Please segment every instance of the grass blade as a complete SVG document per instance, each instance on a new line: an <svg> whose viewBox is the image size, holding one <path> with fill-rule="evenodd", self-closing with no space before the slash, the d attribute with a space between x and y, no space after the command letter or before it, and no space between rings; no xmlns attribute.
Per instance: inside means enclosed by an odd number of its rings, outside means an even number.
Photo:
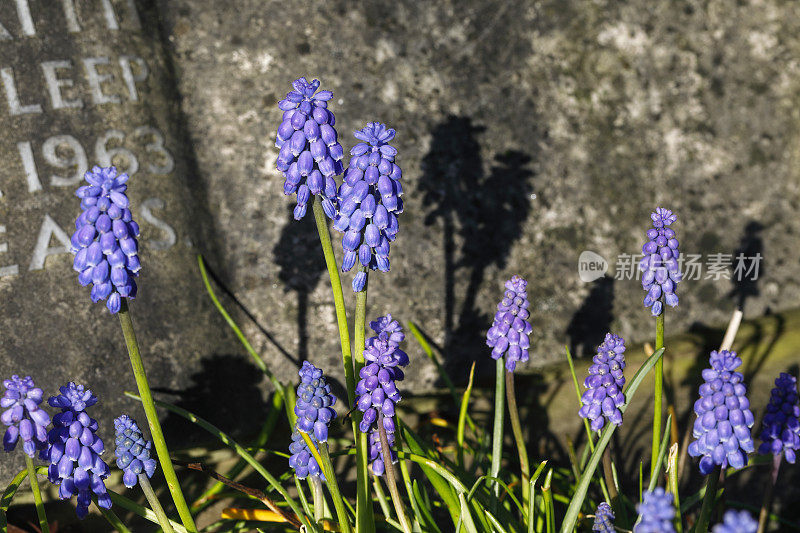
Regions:
<svg viewBox="0 0 800 533"><path fill-rule="evenodd" d="M8 526L6 514L17 491L22 482L25 478L28 470L24 469L14 477L5 490L0 501L0 510L2 511L0 514L0 530L6 531ZM47 468L41 467L36 471L40 473L43 468L46 474Z"/></svg>
<svg viewBox="0 0 800 533"><path fill-rule="evenodd" d="M469 506L467 502L463 492L460 492L458 496L460 505L460 518L458 522L460 524L466 529L468 533L479 533L476 527L469 509Z"/></svg>
<svg viewBox="0 0 800 533"><path fill-rule="evenodd" d="M469 402L474 382L474 373L476 364L474 361L470 370L468 385L463 394L461 400L458 422L457 431L458 464L463 467L464 463L464 451L465 429L465 423L468 417L468 410Z"/></svg>
<svg viewBox="0 0 800 533"><path fill-rule="evenodd" d="M665 458L669 440L670 433L671 415L668 415L662 440L661 439L655 466L654 464L653 474L649 482L647 491L653 491L656 487L663 463Z"/></svg>

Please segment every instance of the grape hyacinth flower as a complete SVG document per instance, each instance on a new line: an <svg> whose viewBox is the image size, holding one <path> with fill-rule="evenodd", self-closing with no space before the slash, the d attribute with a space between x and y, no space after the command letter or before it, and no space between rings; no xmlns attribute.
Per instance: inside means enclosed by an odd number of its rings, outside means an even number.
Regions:
<svg viewBox="0 0 800 533"><path fill-rule="evenodd" d="M49 462L48 477L50 482L59 485L59 499L69 499L77 494L76 515L82 519L87 515L89 506L92 501L92 493L96 495L99 508L110 509L112 504L103 480L109 475L109 467L100 457L105 451L103 441L96 434L99 424L86 413L86 409L96 404L98 398L81 385L71 382L60 388L60 394L49 398L48 402L50 406L60 408L61 412L53 417L53 426L48 435L49 447L41 452L40 458Z"/></svg>
<svg viewBox="0 0 800 533"><path fill-rule="evenodd" d="M403 173L394 160L398 150L387 143L395 137L395 131L378 122L370 122L362 129L355 132L353 136L362 141L350 150L351 158L338 194L339 207L333 227L344 233L343 240L344 255L342 269L345 273L352 269L358 260L363 267L384 272L390 269L389 255L390 245L395 239L399 228L397 215L403 212L402 187L400 180ZM367 276L365 272L358 272L352 281L353 292L363 291Z"/></svg>
<svg viewBox="0 0 800 533"><path fill-rule="evenodd" d="M51 422L49 415L39 407L43 398L43 391L36 387L31 377L21 378L17 375L13 375L10 379L4 380L3 384L6 390L0 401L0 407L6 410L0 416L0 421L8 427L4 435L3 442L5 451L9 452L14 450L20 438L23 440L22 447L25 454L33 458L37 450L42 450L47 447L47 427Z"/></svg>
<svg viewBox="0 0 800 533"><path fill-rule="evenodd" d="M675 509L673 503L673 494L666 492L662 487L658 487L651 491L644 492L643 500L636 508L639 518L633 529L634 533L675 533L673 521L675 514Z"/></svg>
<svg viewBox="0 0 800 533"><path fill-rule="evenodd" d="M794 464L796 459L796 452L800 447L800 405L798 398L797 381L795 377L787 373L781 373L775 382L763 421L760 436L762 443L759 447L758 452L764 455L772 454L777 455L782 453L789 463Z"/></svg>
<svg viewBox="0 0 800 533"><path fill-rule="evenodd" d="M388 314L369 323L376 335L367 340L364 355L366 364L360 371L360 379L355 390L357 397L356 406L363 414L359 428L362 433L369 433L369 458L373 472L377 475L382 475L385 470L385 459L381 453L379 431L376 422L383 415L383 426L386 432L390 448L394 445L396 427L393 419L396 404L402 399L395 383L404 379L404 371L400 368L409 365L408 355L398 347L404 339L404 333L399 323ZM396 456L392 455L391 461L396 462Z"/></svg>
<svg viewBox="0 0 800 533"><path fill-rule="evenodd" d="M117 314L121 305L121 298L135 298L137 291L135 280L141 267L138 252L139 226L133 219L129 206L130 202L126 194L128 174L118 175L116 167L101 168L96 166L84 176L88 184L78 188L76 194L81 200L81 212L75 223L76 230L71 239L71 251L75 254L73 267L79 274L78 279L81 285L93 284L90 295L93 303L107 299L106 305L111 314Z"/></svg>
<svg viewBox="0 0 800 533"><path fill-rule="evenodd" d="M581 400L583 404L578 413L581 417L591 420L591 429L598 432L604 427L606 419L615 425L620 426L622 422L622 414L620 409L625 403L625 397L623 393L625 361L624 354L626 348L624 339L616 335L607 333L603 343L598 348L598 352L593 358L593 363L589 369L589 374L583 383L587 389L583 394Z"/></svg>
<svg viewBox="0 0 800 533"><path fill-rule="evenodd" d="M676 285L681 279L678 260L680 253L678 249L679 244L674 231L669 226L675 222L677 218L670 210L659 207L650 215L654 226L647 231L648 242L644 244L642 249L644 256L640 263L640 268L642 272L642 288L648 292L644 299L644 307L650 307L652 316L659 316L663 311L662 294L667 304L673 307L678 306L678 297L675 291Z"/></svg>
<svg viewBox="0 0 800 533"><path fill-rule="evenodd" d="M745 510L738 511L734 510L727 510L723 516L723 522L716 525L712 528L712 533L756 533L758 526L757 521Z"/></svg>
<svg viewBox="0 0 800 533"><path fill-rule="evenodd" d="M702 456L699 465L700 472L704 475L711 473L715 466L741 468L747 464L747 454L754 450L750 429L754 423L754 418L750 409L742 374L734 370L743 363L734 351L711 351L710 358L711 368L703 369L702 374L704 382L699 389L700 398L694 403L694 410L697 416L693 429L693 435L696 440L689 445L688 452L691 457Z"/></svg>
<svg viewBox="0 0 800 533"><path fill-rule="evenodd" d="M132 488L137 484L140 474L144 473L150 479L156 470L156 460L150 457L151 442L145 440L143 434L135 421L126 415L122 415L114 420L115 430L115 441L116 445L115 452L117 466L123 471L123 482L127 488Z"/></svg>
<svg viewBox="0 0 800 533"><path fill-rule="evenodd" d="M336 403L336 397L332 394L321 369L305 360L299 372L301 380L297 388L297 399L294 410L297 418L289 449L291 453L289 464L295 470L295 474L300 480L310 476L319 476L324 482L324 476L321 469L300 433L301 431L308 434L314 444L327 441L330 422L336 417L336 413L332 406Z"/></svg>
<svg viewBox="0 0 800 533"><path fill-rule="evenodd" d="M615 533L615 528L612 521L615 517L611 507L607 502L600 502L595 513L595 517L592 529L593 532L609 533Z"/></svg>
<svg viewBox="0 0 800 533"><path fill-rule="evenodd" d="M293 89L277 104L283 112L283 117L277 133L275 146L280 149L277 159L276 166L285 176L284 189L285 196L296 192L296 204L293 215L296 220L302 219L307 211L307 204L311 195L317 195L321 198L323 210L329 218L333 219L336 213L334 203L337 191L334 176L342 174L343 147L338 143L334 115L327 107L334 93L325 90L317 92L320 86L319 80L315 79L310 83L303 76L292 83Z"/></svg>
<svg viewBox="0 0 800 533"><path fill-rule="evenodd" d="M515 275L505 283L505 294L498 306L491 328L487 332L487 345L493 348L491 355L493 359L497 360L506 355L505 365L508 370L514 372L517 362L525 362L529 360L530 335L532 327L528 320L530 314L528 310L529 304L526 291L527 281L522 277Z"/></svg>

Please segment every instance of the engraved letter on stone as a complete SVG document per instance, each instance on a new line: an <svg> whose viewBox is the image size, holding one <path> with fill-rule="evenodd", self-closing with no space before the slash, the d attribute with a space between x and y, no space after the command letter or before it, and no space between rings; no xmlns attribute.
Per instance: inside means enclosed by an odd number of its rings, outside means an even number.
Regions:
<svg viewBox="0 0 800 533"><path fill-rule="evenodd" d="M44 218L33 253L31 262L28 271L44 269L45 260L48 256L61 254L70 253L70 241L67 235L49 215L45 214ZM49 247L52 236L60 243L60 246Z"/></svg>
<svg viewBox="0 0 800 533"><path fill-rule="evenodd" d="M9 109L12 116L27 114L33 114L42 113L42 108L40 104L33 104L23 105L20 101L19 95L17 90L13 70L9 67L0 69L0 74L5 90Z"/></svg>
<svg viewBox="0 0 800 533"><path fill-rule="evenodd" d="M80 98L65 100L61 92L61 87L73 87L74 83L72 79L64 78L58 78L57 69L72 69L72 64L70 60L58 60L56 61L48 61L41 64L48 89L53 109L76 108L83 108L83 103Z"/></svg>
<svg viewBox="0 0 800 533"><path fill-rule="evenodd" d="M109 103L120 103L120 97L117 95L108 95L103 93L102 83L113 80L113 74L100 74L97 70L97 65L108 65L110 60L106 57L91 57L82 59L87 73L87 76L92 93L93 103L97 105Z"/></svg>

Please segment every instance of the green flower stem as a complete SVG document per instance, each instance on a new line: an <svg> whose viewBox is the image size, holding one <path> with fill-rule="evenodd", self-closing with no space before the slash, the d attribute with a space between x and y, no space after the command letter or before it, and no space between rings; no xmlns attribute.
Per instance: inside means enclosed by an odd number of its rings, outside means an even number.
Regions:
<svg viewBox="0 0 800 533"><path fill-rule="evenodd" d="M654 371L655 372L654 387L654 413L652 439L651 462L651 476L653 475L658 456L661 434L663 387L663 355L657 360ZM656 317L656 331L655 352L664 347L664 320L665 310L662 310L661 314Z"/></svg>
<svg viewBox="0 0 800 533"><path fill-rule="evenodd" d="M319 449L320 454L322 461L321 465L326 469L326 481L333 500L335 510L340 524L339 528L341 532L348 533L352 531L348 516L338 484L336 474L331 461L327 444L322 444ZM324 508L324 497L322 503Z"/></svg>
<svg viewBox="0 0 800 533"><path fill-rule="evenodd" d="M355 376L353 364L348 326L341 280L339 274L339 268L332 245L327 219L320 202L315 194L312 203L312 208L332 288L341 348L349 406L355 405Z"/></svg>
<svg viewBox="0 0 800 533"><path fill-rule="evenodd" d="M505 407L504 403L505 399L504 389L505 381L505 364L504 357L500 357L496 362L496 376L495 407L492 444L492 454L490 476L494 478L499 478L502 456L502 452L504 431L503 427L504 421ZM494 497L491 503L492 514L496 514L497 504L500 494L500 484L495 482L493 489Z"/></svg>
<svg viewBox="0 0 800 533"><path fill-rule="evenodd" d="M350 523L343 502L337 479L330 460L330 456L325 443L319 443L319 448L307 433L300 431L301 435L314 458L322 469L328 488L333 500L339 522L339 530L343 533L351 533Z"/></svg>
<svg viewBox="0 0 800 533"><path fill-rule="evenodd" d="M377 421L377 425L379 432L381 447L381 452L384 463L387 484L396 513L403 529L404 533L411 533L412 529L408 520L401 497L397 488L395 468L391 458L391 450L389 446L388 439L384 425L384 418L382 413L380 413Z"/></svg>
<svg viewBox="0 0 800 533"><path fill-rule="evenodd" d="M159 524L163 530L164 533L174 533L174 531L165 512L158 499L147 477L144 473L138 475L139 483L146 498L150 506L157 518Z"/></svg>
<svg viewBox="0 0 800 533"><path fill-rule="evenodd" d="M35 505L40 527L41 533L49 533L49 524L46 515L43 503L40 489L34 464L32 458L25 454L24 453L30 483L34 498Z"/></svg>
<svg viewBox="0 0 800 533"><path fill-rule="evenodd" d="M770 474L764 492L764 497L761 509L760 510L758 528L757 533L764 533L769 522L770 513L769 513L774 494L774 490L778 478L779 470L783 454L773 455L773 461Z"/></svg>
<svg viewBox="0 0 800 533"><path fill-rule="evenodd" d="M366 533L374 531L374 517L368 482L368 445L367 434L359 431L358 426L361 420L361 412L354 409L352 418L354 435L356 439L357 491L357 532ZM356 303L354 329L354 355L355 363L354 370L357 374L364 365L363 351L365 347L366 307L367 301L368 277L361 292L356 293ZM367 269L361 265L360 270L368 275ZM355 405L355 398L349 402L351 406Z"/></svg>
<svg viewBox="0 0 800 533"><path fill-rule="evenodd" d="M310 476L309 478L313 489L312 494L312 498L314 510L314 520L318 525L324 517L324 495L321 481L318 476Z"/></svg>
<svg viewBox="0 0 800 533"><path fill-rule="evenodd" d="M721 473L721 469L718 465L707 477L707 481L705 494L699 516L697 522L693 531L697 533L702 533L709 530L708 526L710 521L717 495L717 488Z"/></svg>
<svg viewBox="0 0 800 533"><path fill-rule="evenodd" d="M151 435L164 476L183 525L191 533L196 533L197 529L182 492L172 464L155 407L140 353L128 307L127 298L122 298L121 308L118 314L135 378L149 426Z"/></svg>
<svg viewBox="0 0 800 533"><path fill-rule="evenodd" d="M505 378L506 394L510 419L513 433L516 442L521 468L521 481L523 496L523 508L527 508L529 504L530 480L530 469L528 456L526 448L526 443L522 432L520 419L515 392L514 373L506 369ZM523 511L523 515L527 514Z"/></svg>

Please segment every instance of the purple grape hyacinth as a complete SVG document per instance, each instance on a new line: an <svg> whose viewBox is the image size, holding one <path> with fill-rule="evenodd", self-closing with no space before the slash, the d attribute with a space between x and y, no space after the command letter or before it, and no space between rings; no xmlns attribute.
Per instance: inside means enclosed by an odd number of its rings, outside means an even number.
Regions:
<svg viewBox="0 0 800 533"><path fill-rule="evenodd" d="M305 479L308 475L317 476L325 479L321 469L307 445L300 432L307 433L317 448L319 442L327 442L330 422L337 416L333 406L336 401L324 376L322 370L305 360L299 372L301 380L297 388L297 400L294 411L298 418L295 424L295 430L292 435L292 442L289 447L291 454L289 461L290 466L295 470L295 475L300 479Z"/></svg>
<svg viewBox="0 0 800 533"><path fill-rule="evenodd" d="M648 240L644 245L642 249L644 256L640 263L640 269L642 273L642 288L648 292L644 299L644 307L650 307L653 316L658 316L663 312L662 294L667 304L673 307L678 306L678 297L675 291L677 283L681 280L681 276L678 259L680 255L678 241L675 237L675 232L670 226L678 219L670 210L659 207L650 215L654 226L646 232Z"/></svg>
<svg viewBox="0 0 800 533"><path fill-rule="evenodd" d="M369 323L376 335L367 340L364 355L366 364L360 371L360 379L355 390L357 397L356 406L363 414L359 428L362 433L369 433L369 459L373 472L377 475L382 475L385 469L385 459L381 453L379 430L376 422L382 417L390 448L394 444L396 427L393 419L396 404L402 399L395 383L404 379L404 371L400 368L409 365L409 356L398 346L404 339L404 333L399 323L388 314ZM393 451L392 462L397 461Z"/></svg>
<svg viewBox="0 0 800 533"><path fill-rule="evenodd" d="M662 487L657 487L652 491L648 491L644 493L642 502L636 506L639 517L633 529L634 533L675 533L673 521L675 514L675 509L673 503L673 494L666 492Z"/></svg>
<svg viewBox="0 0 800 533"><path fill-rule="evenodd" d="M758 522L745 510L736 511L731 509L725 512L723 516L723 522L716 525L712 528L712 533L756 533L758 526Z"/></svg>
<svg viewBox="0 0 800 533"><path fill-rule="evenodd" d="M334 115L327 107L334 93L326 90L317 92L320 86L319 80L307 81L303 76L292 83L293 88L277 106L284 111L282 121L277 131L275 146L280 148L276 166L285 176L284 195L295 193L297 203L293 214L296 221L301 219L306 215L308 201L311 195L317 195L321 198L323 210L329 218L334 218L336 211L334 203L337 191L334 176L342 174L343 147L338 143Z"/></svg>
<svg viewBox="0 0 800 533"><path fill-rule="evenodd" d="M350 150L351 158L338 194L339 207L334 224L337 230L344 233L343 240L344 256L341 270L346 272L352 269L358 260L363 267L384 272L390 269L389 255L390 243L394 241L399 229L397 215L403 212L403 191L401 183L402 171L395 161L397 149L387 143L395 137L395 131L378 122L370 122L362 129L355 132L354 136L361 141ZM359 271L352 282L353 292L363 291L367 276L365 272Z"/></svg>
<svg viewBox="0 0 800 533"><path fill-rule="evenodd" d="M8 426L3 439L4 451L9 452L14 450L20 438L23 440L22 447L25 454L33 458L37 450L42 450L47 447L47 427L51 422L49 415L40 407L43 397L43 391L36 387L31 377L21 378L17 375L13 375L10 379L4 380L3 384L6 390L0 401L0 407L5 409L0 418L3 424Z"/></svg>
<svg viewBox="0 0 800 533"><path fill-rule="evenodd" d="M48 402L50 406L60 408L61 412L53 417L53 426L48 435L49 447L40 453L40 458L49 462L48 477L50 482L59 485L59 499L69 499L77 494L76 514L82 520L88 513L88 508L92 501L92 493L96 495L98 504L101 508L110 509L112 504L103 480L109 475L109 467L100 457L105 451L103 441L96 434L99 424L86 413L86 409L96 404L98 398L81 385L71 382L60 388L60 394L49 398Z"/></svg>
<svg viewBox="0 0 800 533"><path fill-rule="evenodd" d="M763 421L760 436L762 443L759 447L758 452L765 455L770 454L778 455L782 453L789 463L794 464L796 459L796 452L800 447L800 405L798 398L797 381L795 377L787 373L781 373L775 382Z"/></svg>
<svg viewBox="0 0 800 533"><path fill-rule="evenodd" d="M491 355L496 361L505 355L505 365L508 370L514 372L517 362L525 362L529 360L530 335L532 331L532 327L528 320L530 314L528 310L529 304L526 291L527 281L522 277L515 275L505 283L505 291L503 299L498 303L492 326L487 333L487 345L493 348Z"/></svg>
<svg viewBox="0 0 800 533"><path fill-rule="evenodd" d="M593 358L593 363L589 369L589 374L583 383L587 389L583 394L581 400L583 404L578 413L581 417L591 420L591 430L600 431L604 426L606 420L617 426L622 425L622 413L620 409L625 403L625 397L623 393L625 361L624 354L626 348L624 339L607 332L603 343L598 348L598 352Z"/></svg>
<svg viewBox="0 0 800 533"><path fill-rule="evenodd" d="M699 389L700 398L694 403L694 410L697 416L693 429L693 435L696 440L689 445L688 452L691 457L702 457L699 464L700 472L704 475L711 473L715 466L741 468L747 464L747 454L755 450L750 431L754 422L742 373L734 371L743 363L734 351L711 351L710 358L711 368L703 369L702 374L704 382Z"/></svg>
<svg viewBox="0 0 800 533"><path fill-rule="evenodd" d="M78 280L81 285L93 284L90 295L93 303L107 299L106 307L114 315L119 311L122 298L135 298L137 291L135 280L141 268L138 251L139 226L133 219L129 206L130 202L126 194L128 174L118 175L116 167L101 168L96 166L84 176L88 184L78 188L76 194L81 200L81 212L75 223L76 230L71 239L71 251L75 254L73 268L79 273Z"/></svg>
<svg viewBox="0 0 800 533"><path fill-rule="evenodd" d="M592 528L592 532L609 533L615 533L615 528L612 521L615 517L611 507L607 502L601 502L596 509L595 516Z"/></svg>
<svg viewBox="0 0 800 533"><path fill-rule="evenodd" d="M115 452L117 466L123 471L123 482L127 488L133 488L139 480L139 475L143 473L150 479L156 470L156 460L150 457L150 451L153 444L145 439L135 420L124 414L114 420L115 430L115 441L116 445Z"/></svg>

